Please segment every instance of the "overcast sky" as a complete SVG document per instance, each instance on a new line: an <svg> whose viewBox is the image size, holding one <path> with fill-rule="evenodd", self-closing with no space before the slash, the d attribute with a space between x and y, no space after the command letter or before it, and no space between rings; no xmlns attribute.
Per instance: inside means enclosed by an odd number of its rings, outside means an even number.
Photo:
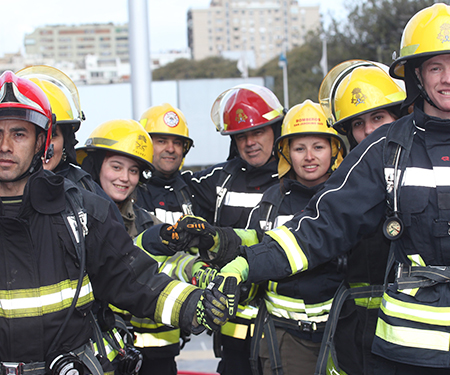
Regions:
<svg viewBox="0 0 450 375"><path fill-rule="evenodd" d="M61 24L101 23L107 22L124 23L128 22L128 0L0 0L2 19L0 25L0 57L5 53L16 52L23 49L23 38L26 33L30 33L37 27L46 25ZM150 48L152 52L165 51L171 49L182 49L187 48L186 24L186 13L189 8L205 8L209 6L210 0L148 0L150 39ZM326 16L330 12L336 15L343 12L342 3L346 0L299 0L301 5L307 5L320 4L322 14Z"/></svg>

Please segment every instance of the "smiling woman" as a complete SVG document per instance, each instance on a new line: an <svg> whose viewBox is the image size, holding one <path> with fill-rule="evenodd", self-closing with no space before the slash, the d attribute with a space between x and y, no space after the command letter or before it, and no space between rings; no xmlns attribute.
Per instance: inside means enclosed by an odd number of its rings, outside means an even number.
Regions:
<svg viewBox="0 0 450 375"><path fill-rule="evenodd" d="M133 120L112 120L97 126L86 141L85 146L77 149L77 159L82 168L86 170L116 204L120 211L129 235L133 237L153 224L154 220L149 214L135 205L135 189L140 180L145 180L154 169L150 161L153 156L152 140L143 127L137 122Z"/></svg>

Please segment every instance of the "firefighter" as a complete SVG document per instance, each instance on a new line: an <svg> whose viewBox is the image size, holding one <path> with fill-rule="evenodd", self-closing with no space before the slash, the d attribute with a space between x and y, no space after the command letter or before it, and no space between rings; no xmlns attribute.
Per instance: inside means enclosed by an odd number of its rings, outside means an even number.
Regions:
<svg viewBox="0 0 450 375"><path fill-rule="evenodd" d="M186 119L182 111L167 103L151 107L142 114L140 122L151 137L154 145L153 163L155 170L145 185L141 184L137 190L138 205L153 213L158 219L165 223L174 224L182 214L192 214L192 195L187 185L182 178L180 170L187 154L193 145L193 141L189 136L189 131Z"/></svg>
<svg viewBox="0 0 450 375"><path fill-rule="evenodd" d="M400 117L400 107L406 96L403 82L390 77L388 71L389 67L383 64L362 60L349 60L335 66L324 79L319 90L319 101L330 122L338 133L347 136L352 149L376 129L382 125L393 122Z"/></svg>
<svg viewBox="0 0 450 375"><path fill-rule="evenodd" d="M93 181L90 175L77 164L75 147L78 142L76 138L76 134L85 118L84 112L81 109L80 99L77 87L74 83L65 73L51 66L38 65L24 68L17 72L17 76L26 78L37 84L45 93L50 103L53 113L56 115L57 121L52 127L53 132L51 142L51 146L53 150L53 155L51 159L46 160L43 166L44 168L71 180L77 184L80 188L86 189L99 195L113 203L113 202L98 184ZM112 204L116 219L121 223L123 223L120 213L116 206Z"/></svg>
<svg viewBox="0 0 450 375"><path fill-rule="evenodd" d="M274 94L266 87L250 84L244 84L232 88L219 95L212 107L211 116L216 128L223 136L230 136L230 152L227 161L191 175L184 175L195 198L196 209L195 214L204 218L212 224L223 227L242 228L246 226L249 213L259 202L265 190L278 183L277 162L273 153L274 141L279 137L284 116L284 109ZM237 318L227 324L215 338L216 354L222 358L217 371L223 375L249 374L251 370L249 361L251 336L258 307L251 303L257 287L248 285L242 295L248 294L238 309Z"/></svg>
<svg viewBox="0 0 450 375"><path fill-rule="evenodd" d="M327 365L335 371L339 368L349 374L372 374L377 357L371 354L371 350L382 293L389 252L390 242L383 234L382 227L383 219L375 232L365 237L346 255L347 263L344 285L340 289L334 300L342 301L344 293L348 293L350 286L354 297L347 300L338 312L334 307L332 314L339 316L339 323L333 316L327 321L330 331L335 329L334 335L329 335L323 342L318 371L323 371ZM331 70L322 82L319 92L319 96L323 109L327 111L329 120L338 132L348 137L352 149L380 126L394 122L401 114L400 108L406 96L403 82L389 77L389 68L383 64L360 60L349 60L338 65ZM334 344L337 352L337 363L327 362L330 346ZM374 293L370 293L363 297L363 290L369 288L380 288ZM393 281L392 269L389 276L389 282Z"/></svg>
<svg viewBox="0 0 450 375"><path fill-rule="evenodd" d="M186 119L182 111L166 103L151 107L144 112L140 119L140 123L151 138L153 143L153 155L152 159L154 168L150 178L137 186L137 204L157 217L159 222L174 224L184 214L193 214L192 199L190 191L180 172L185 157L193 145L193 141L189 136L189 131ZM133 317L130 321L134 328L135 340L135 345L139 347L144 357L143 365L140 371L141 375L161 374L176 375L177 369L175 358L181 351L180 337L185 342L189 339L177 328L171 328L148 319ZM197 257L192 255L181 252L168 256L159 253L155 253L153 248L154 258L161 263L160 270L175 279L190 283L193 277L193 267ZM195 267L194 271L198 272L203 262L199 262Z"/></svg>
<svg viewBox="0 0 450 375"><path fill-rule="evenodd" d="M372 349L377 358L374 365L374 374L447 374L450 368L449 360L448 313L450 305L448 284L449 274L449 208L450 184L447 177L449 173L450 111L450 39L447 34L450 23L450 6L438 3L419 11L409 20L403 32L400 55L392 64L389 71L391 76L405 81L407 96L402 106L406 108L413 104L414 111L389 125L380 127L360 143L345 159L325 184L324 189L314 196L304 211L282 226L267 232L261 243L250 247L239 247L225 251L240 255L220 270L227 275L232 274L250 282L262 282L268 278L279 279L313 268L350 250L365 236L375 231L379 223L383 220L383 232L390 241L397 266L395 282L388 286L382 297Z"/></svg>
<svg viewBox="0 0 450 375"><path fill-rule="evenodd" d="M264 299L259 309L255 337L255 352L261 339L259 355L262 363L263 374L272 374L272 369L281 368L284 374L310 374L314 373L323 334L333 296L343 278L343 270L339 268L337 262L332 261L305 273L281 280L271 281L265 284ZM333 128L328 126L326 117L319 104L307 100L290 109L284 118L281 135L276 142L276 149L278 153L278 172L280 183L266 190L259 205L251 212L248 227L263 232L284 224L304 208L312 196L322 188L324 183L341 162L346 153L345 143ZM275 328L275 332L270 332L272 324ZM264 326L264 338L260 337Z"/></svg>
<svg viewBox="0 0 450 375"><path fill-rule="evenodd" d="M227 318L226 297L216 288L206 291L172 280L165 275L157 274L157 263L144 252L135 246L122 226L110 218L113 214L107 201L83 189L79 189L69 180L42 169L42 159L50 159L49 148L54 119L48 99L42 90L33 82L6 70L0 77L0 175L2 263L5 269L0 278L0 290L7 303L2 303L0 323L2 334L2 344L0 350L1 366L5 372L40 374L48 372L63 374L69 369L72 374L93 373L102 374L99 358L94 356L91 341L91 307L95 297L129 310L138 316L149 316L157 321L180 327L184 330L200 332L203 325L216 330Z"/></svg>
<svg viewBox="0 0 450 375"><path fill-rule="evenodd" d="M135 203L136 189L140 180L145 182L145 176L149 175L154 168L150 161L153 155L153 148L151 139L139 123L133 120L118 119L108 121L96 127L86 140L84 147L77 148L77 161L92 177L95 182L100 185L105 192L115 203L119 209L126 229L132 239L143 231L156 223L161 223L147 211L138 207Z"/></svg>

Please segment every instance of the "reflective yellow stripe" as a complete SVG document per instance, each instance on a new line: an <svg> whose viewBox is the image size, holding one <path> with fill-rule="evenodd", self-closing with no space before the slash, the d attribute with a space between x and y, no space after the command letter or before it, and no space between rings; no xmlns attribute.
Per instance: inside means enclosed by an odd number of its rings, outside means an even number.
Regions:
<svg viewBox="0 0 450 375"><path fill-rule="evenodd" d="M165 325L160 323L156 323L152 320L147 318L138 318L134 316L131 319L131 323L133 327L137 328L152 329L156 329Z"/></svg>
<svg viewBox="0 0 450 375"><path fill-rule="evenodd" d="M262 116L269 121L279 116L283 113L283 107L278 107L280 108L273 109L272 111L268 112L267 113Z"/></svg>
<svg viewBox="0 0 450 375"><path fill-rule="evenodd" d="M33 289L5 290L0 291L0 317L13 318L17 318L39 316L63 310L70 307L77 288L78 280L66 280L56 284ZM77 301L77 306L82 306L94 300L93 290L88 275L83 278L83 282L79 297Z"/></svg>
<svg viewBox="0 0 450 375"><path fill-rule="evenodd" d="M450 307L439 307L427 306L401 301L393 298L385 293L383 299L381 309L385 315L421 323L446 327L449 325L450 317Z"/></svg>
<svg viewBox="0 0 450 375"><path fill-rule="evenodd" d="M191 285L174 280L168 284L164 290L160 294L157 303L155 313L155 320L171 326L178 326L180 318L180 314L181 306L190 293L199 288L197 288Z"/></svg>
<svg viewBox="0 0 450 375"><path fill-rule="evenodd" d="M259 241L256 230L248 229L234 229L235 233L240 237L241 241L241 245L246 246L251 246L259 243Z"/></svg>
<svg viewBox="0 0 450 375"><path fill-rule="evenodd" d="M135 332L135 347L162 347L171 345L179 343L180 335L180 329L174 329L169 331L149 333L141 333Z"/></svg>
<svg viewBox="0 0 450 375"><path fill-rule="evenodd" d="M382 301L382 297L368 297L366 298L355 298L354 300L356 305L368 309L378 309L380 306ZM350 288L355 288L369 286L371 285L368 283L350 283Z"/></svg>
<svg viewBox="0 0 450 375"><path fill-rule="evenodd" d="M256 318L258 311L258 307L253 306L249 305L240 305L239 303L237 313L237 317L249 320L254 319Z"/></svg>
<svg viewBox="0 0 450 375"><path fill-rule="evenodd" d="M169 256L163 255L157 256L150 253L145 249L142 243L142 238L145 232L146 231L144 231L139 234L139 235L135 237L133 241L135 245L142 249L143 251L153 259L159 263L163 263L168 257Z"/></svg>
<svg viewBox="0 0 450 375"><path fill-rule="evenodd" d="M268 312L273 315L287 319L299 321L300 320L306 320L318 323L327 321L329 313L332 303L332 299L318 304L308 304L306 305L302 299L296 299L267 292L264 299Z"/></svg>
<svg viewBox="0 0 450 375"><path fill-rule="evenodd" d="M426 264L422 258L419 254L413 254L411 255L407 255L407 258L411 261L411 265L414 266L426 266Z"/></svg>
<svg viewBox="0 0 450 375"><path fill-rule="evenodd" d="M266 232L266 234L273 238L283 249L289 262L291 268L292 274L308 269L308 263L307 259L305 255L299 246L295 237L287 227L283 226Z"/></svg>
<svg viewBox="0 0 450 375"><path fill-rule="evenodd" d="M405 327L392 326L385 322L380 317L377 322L376 335L386 341L400 346L445 351L449 351L450 334L445 332L432 330L428 330Z"/></svg>
<svg viewBox="0 0 450 375"><path fill-rule="evenodd" d="M243 340L247 337L247 333L248 331L249 325L240 324L232 322L227 322L226 324L221 327L221 333L224 335L232 337ZM254 324L250 324L250 336L253 336L254 328Z"/></svg>

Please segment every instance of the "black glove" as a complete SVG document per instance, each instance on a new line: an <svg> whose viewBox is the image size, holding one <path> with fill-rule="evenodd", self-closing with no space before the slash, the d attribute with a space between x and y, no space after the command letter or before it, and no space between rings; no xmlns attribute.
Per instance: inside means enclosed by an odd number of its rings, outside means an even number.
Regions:
<svg viewBox="0 0 450 375"><path fill-rule="evenodd" d="M194 267L198 268L195 272L192 279L192 284L200 288L201 289L205 289L210 283L210 282L214 280L216 276L219 271L216 269L205 264L201 264L199 268L194 265L193 269L194 271Z"/></svg>
<svg viewBox="0 0 450 375"><path fill-rule="evenodd" d="M175 252L182 251L186 251L190 252L190 248L200 246L212 246L214 242L213 238L215 233L214 228L202 218L190 215L184 215L173 225L166 224L161 227L160 234L163 244L167 245L169 249Z"/></svg>
<svg viewBox="0 0 450 375"><path fill-rule="evenodd" d="M216 234L212 237L214 240L213 246L207 247L211 241L206 241L206 240L198 245L200 257L204 262L221 268L241 254L240 247L242 240L231 227L212 227Z"/></svg>
<svg viewBox="0 0 450 375"><path fill-rule="evenodd" d="M237 308L237 301L239 300L238 283L240 279L239 275L229 274L221 274L216 277L208 286L204 291L197 304L197 313L196 311L197 322L202 326L212 331L218 331L228 320L228 319L236 316ZM199 333L203 330L198 328L191 331L195 334Z"/></svg>
<svg viewBox="0 0 450 375"><path fill-rule="evenodd" d="M218 331L222 325L226 323L228 319L228 312L227 299L224 293L222 293L214 282L211 282L209 286L204 291L197 304L196 316L198 324L212 331ZM204 330L200 327L191 331L195 334L198 334Z"/></svg>

